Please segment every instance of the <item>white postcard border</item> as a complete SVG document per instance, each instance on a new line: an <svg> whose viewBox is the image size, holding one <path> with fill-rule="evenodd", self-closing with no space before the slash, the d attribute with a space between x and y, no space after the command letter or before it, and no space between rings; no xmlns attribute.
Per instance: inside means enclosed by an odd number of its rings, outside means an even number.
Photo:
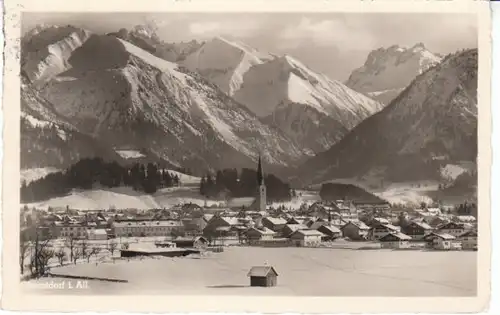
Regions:
<svg viewBox="0 0 500 315"><path fill-rule="evenodd" d="M491 236L490 215L491 130L490 86L491 70L491 23L488 3L484 1L324 1L240 1L182 0L178 1L158 0L125 1L111 0L90 0L73 2L65 0L5 0L5 48L3 114L4 118L3 203L3 288L2 307L11 310L42 311L114 311L118 310L130 312L206 312L319 313L348 312L476 312L486 308L490 298ZM24 295L20 293L18 257L19 227L19 201L20 163L19 159L20 125L19 39L20 35L20 15L21 11L72 12L90 11L139 12L352 12L433 12L477 13L479 26L478 34L479 60L478 100L480 122L478 126L479 227L478 276L478 296L469 298L450 298L346 297L285 297L199 296L166 296L162 295L134 296L90 296Z"/></svg>

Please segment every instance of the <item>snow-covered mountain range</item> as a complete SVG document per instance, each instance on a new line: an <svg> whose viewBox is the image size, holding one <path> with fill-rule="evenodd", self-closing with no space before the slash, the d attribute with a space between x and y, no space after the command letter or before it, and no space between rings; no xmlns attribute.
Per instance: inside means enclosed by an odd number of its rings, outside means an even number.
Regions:
<svg viewBox="0 0 500 315"><path fill-rule="evenodd" d="M173 166L186 167L201 171L213 168L251 165L253 159L261 152L266 162L281 168L293 166L311 156L328 148L364 119L383 108L381 104L323 75L313 72L299 61L289 56L278 56L260 52L244 44L218 37L204 43L193 42L168 44L159 39L153 29L141 26L104 35L95 34L75 27L41 26L23 36L22 76L23 80L22 99L25 130L44 126L53 131L43 143L25 137L24 151L29 151L23 165L40 167L49 160L54 164L63 164L81 157L94 154L92 150L65 152L60 147L71 147L69 141L61 138L61 133L76 135L65 139L84 138L90 143L82 147L90 148L92 143L101 148L110 147L109 152L100 152L106 156L124 158L119 151L135 151L134 156L151 157L168 162ZM35 159L42 152L57 152L57 159Z"/></svg>
<svg viewBox="0 0 500 315"><path fill-rule="evenodd" d="M137 150L166 161L174 166L187 167L200 172L213 168L251 166L258 153L262 152L264 160L271 165L288 166L298 162L305 157L306 152L291 141L278 130L263 123L249 110L229 97L214 85L202 78L199 74L191 72L175 63L165 61L126 41L113 36L91 34L78 49L69 48L61 52L66 58L67 69L61 72L58 64L49 64L50 79L42 86L32 86L27 78L22 93L22 112L30 117L24 121L23 133L25 142L23 153L37 152L33 157L25 161L25 166L39 167L44 159L37 160L35 155L53 153L52 143L57 143L60 164L68 163L67 155L78 155L79 148L75 148L73 153L61 153L61 140L70 151L73 145L56 134L64 132L84 137L100 148L114 148L115 153L123 148ZM36 133L26 131L48 124L54 130L44 148L37 139ZM106 157L113 153L107 152Z"/></svg>
<svg viewBox="0 0 500 315"><path fill-rule="evenodd" d="M429 51L422 42L410 47L403 47L398 45L394 45L387 48L380 48L371 52L363 66L353 71L346 83L346 85L357 91L364 93L370 97L386 104L390 103L416 76L422 73L430 67L440 62L442 57Z"/></svg>
<svg viewBox="0 0 500 315"><path fill-rule="evenodd" d="M312 154L326 150L362 120L383 108L382 104L369 98L322 74L314 72L298 60L288 55L280 56L258 51L244 44L217 37L201 46L197 51L187 57L182 63L188 68L199 73L267 122L279 129L299 145L305 148Z"/></svg>
<svg viewBox="0 0 500 315"><path fill-rule="evenodd" d="M21 44L21 67L23 76L29 80L33 85L41 85L50 80L55 76L67 70L70 66L68 60L73 52L78 48L84 44L90 35L89 31L71 26L44 26L40 25L27 33L22 37Z"/></svg>
<svg viewBox="0 0 500 315"><path fill-rule="evenodd" d="M306 184L322 182L334 178L359 176L375 172L394 180L434 176L447 165L457 165L464 161L475 161L477 120L477 50L470 50L443 58L431 53L421 44L408 48L393 46L371 52L364 66L354 71L345 85L314 71L290 55L281 56L259 51L242 43L218 37L206 42L166 43L150 28L141 26L104 35L71 26L39 26L22 37L21 67L22 73L21 100L21 168L51 167L60 169L84 157L98 156L123 162L139 160L160 162L170 169L187 168L200 175L211 169L253 167L257 156L261 153L268 171L289 175L291 169L299 166L296 176Z"/></svg>
<svg viewBox="0 0 500 315"><path fill-rule="evenodd" d="M444 60L421 74L383 110L365 120L353 129L349 134L327 151L314 157L301 166L296 178L308 183L318 183L337 178L358 178L362 176L376 175L388 181L402 181L428 179L440 179L443 166L458 165L468 162L475 164L477 153L477 71L478 53L476 48L447 56Z"/></svg>
<svg viewBox="0 0 500 315"><path fill-rule="evenodd" d="M204 43L193 40L188 42L172 43L166 42L160 39L156 32L155 28L150 25L138 25L129 30L122 28L117 32L108 34L127 41L135 45L160 58L173 62L177 62L185 59L189 55L197 50Z"/></svg>

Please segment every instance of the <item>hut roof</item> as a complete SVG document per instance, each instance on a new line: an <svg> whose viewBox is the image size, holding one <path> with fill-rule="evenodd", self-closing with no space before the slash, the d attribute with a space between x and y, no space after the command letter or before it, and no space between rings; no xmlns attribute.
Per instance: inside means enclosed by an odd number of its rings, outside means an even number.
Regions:
<svg viewBox="0 0 500 315"><path fill-rule="evenodd" d="M279 276L278 275L275 269L271 266L253 266L250 270L247 275L249 277L266 277L269 273L273 273L275 276Z"/></svg>

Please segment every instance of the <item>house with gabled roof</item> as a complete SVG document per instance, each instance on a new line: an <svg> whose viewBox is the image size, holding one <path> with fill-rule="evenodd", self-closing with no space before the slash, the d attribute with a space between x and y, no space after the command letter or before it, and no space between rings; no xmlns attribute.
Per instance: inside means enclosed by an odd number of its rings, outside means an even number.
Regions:
<svg viewBox="0 0 500 315"><path fill-rule="evenodd" d="M368 233L370 229L367 225L360 221L350 221L340 228L342 232L343 237L347 237L352 240L366 240L368 236Z"/></svg>
<svg viewBox="0 0 500 315"><path fill-rule="evenodd" d="M252 227L248 229L247 229L245 233L248 241L251 244L255 243L259 241L268 240L272 240L277 233L266 227L256 228L257 227Z"/></svg>
<svg viewBox="0 0 500 315"><path fill-rule="evenodd" d="M316 247L320 245L322 239L325 235L322 233L318 231L314 230L296 230L296 231L292 233L289 237L292 241L294 245L298 247L301 246L307 246Z"/></svg>
<svg viewBox="0 0 500 315"><path fill-rule="evenodd" d="M463 234L467 231L472 229L474 227L471 225L466 223L454 222L448 222L437 227L437 232L441 234L448 234L452 235L456 237Z"/></svg>
<svg viewBox="0 0 500 315"><path fill-rule="evenodd" d="M402 227L402 232L410 236L415 239L421 239L426 235L430 233L434 230L430 225L422 221L423 222L415 221L411 221L410 223Z"/></svg>
<svg viewBox="0 0 500 315"><path fill-rule="evenodd" d="M423 240L427 242L428 247L436 249L443 250L457 249L461 248L461 244L460 243L456 241L456 237L450 234L434 232L431 233L423 237Z"/></svg>
<svg viewBox="0 0 500 315"><path fill-rule="evenodd" d="M235 236L237 235L237 227L241 226L241 225L237 217L228 217L215 215L208 221L203 231L203 235L209 239L218 237Z"/></svg>
<svg viewBox="0 0 500 315"><path fill-rule="evenodd" d="M379 241L380 241L382 248L407 249L406 248L411 248L410 242L412 238L409 236L400 232L392 232L380 237Z"/></svg>
<svg viewBox="0 0 500 315"><path fill-rule="evenodd" d="M281 234L283 237L287 237L289 236L294 232L298 230L306 230L310 228L303 224L288 224L284 226L285 227L281 230Z"/></svg>
<svg viewBox="0 0 500 315"><path fill-rule="evenodd" d="M277 278L278 274L275 269L271 266L255 266L250 269L247 275L250 279L250 285L253 286L269 287L277 285Z"/></svg>
<svg viewBox="0 0 500 315"><path fill-rule="evenodd" d="M262 218L261 222L263 226L268 228L273 231L277 232L281 231L286 224L287 222L286 220L282 218L278 218L272 217L267 216L267 217Z"/></svg>
<svg viewBox="0 0 500 315"><path fill-rule="evenodd" d="M321 225L317 230L325 235L322 239L324 241L331 241L336 239L342 236L342 231L337 227L333 225L324 224L326 225Z"/></svg>
<svg viewBox="0 0 500 315"><path fill-rule="evenodd" d="M372 226L368 232L367 237L369 239L373 240L377 240L386 235L392 233L400 232L401 228L388 223L387 224L379 223L372 225Z"/></svg>
<svg viewBox="0 0 500 315"><path fill-rule="evenodd" d="M456 238L462 243L462 249L467 250L477 250L478 248L478 234L476 230L470 230L465 232Z"/></svg>

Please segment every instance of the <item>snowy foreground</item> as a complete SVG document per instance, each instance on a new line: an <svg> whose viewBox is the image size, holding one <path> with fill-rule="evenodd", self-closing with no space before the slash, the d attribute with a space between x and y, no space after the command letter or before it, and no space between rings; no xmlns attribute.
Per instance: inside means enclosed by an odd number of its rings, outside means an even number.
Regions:
<svg viewBox="0 0 500 315"><path fill-rule="evenodd" d="M127 280L127 284L92 280L88 282L88 288L68 290L37 289L36 293L47 294L165 294L177 295L190 294L215 295L281 295L304 296L400 296L404 297L419 296L473 296L477 294L476 252L395 251L387 250L368 250L292 248L229 247L222 253L210 253L205 256L199 256L179 258L149 258L117 261L113 263L71 265L59 268L53 268L52 272L60 274L96 277L104 277ZM249 280L246 276L251 266L267 264L274 266L278 274L278 286L269 288L249 287ZM67 283L77 281L61 278L48 278L22 284L25 289L31 290L44 282Z"/></svg>

